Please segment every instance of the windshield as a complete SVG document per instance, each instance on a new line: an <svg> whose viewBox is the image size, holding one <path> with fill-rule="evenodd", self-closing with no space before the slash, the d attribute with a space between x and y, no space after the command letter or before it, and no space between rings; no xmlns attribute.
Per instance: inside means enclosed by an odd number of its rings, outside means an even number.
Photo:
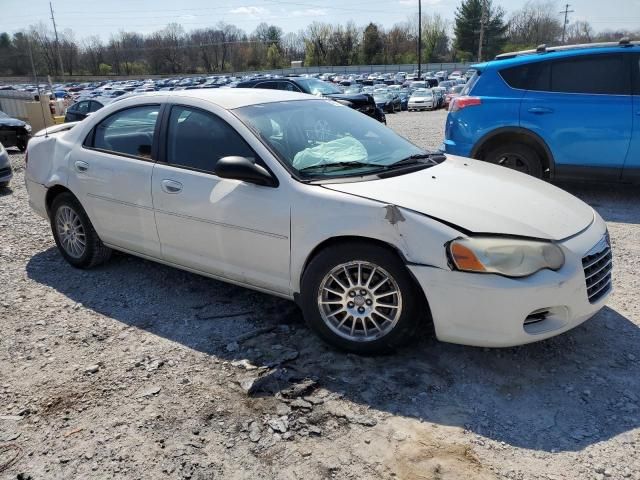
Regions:
<svg viewBox="0 0 640 480"><path fill-rule="evenodd" d="M298 79L297 82L309 93L315 95L320 94L324 95L329 94L337 94L342 93L338 88L326 82L317 79L311 78L306 79Z"/></svg>
<svg viewBox="0 0 640 480"><path fill-rule="evenodd" d="M9 118L9 116L3 112L1 110L0 112L0 118Z"/></svg>
<svg viewBox="0 0 640 480"><path fill-rule="evenodd" d="M302 100L254 105L235 109L234 113L249 126L277 153L280 158L300 176L304 178L313 178L340 177L372 173L413 155L419 155L427 153L395 133L381 123L350 108L333 101L311 100Z"/></svg>
<svg viewBox="0 0 640 480"><path fill-rule="evenodd" d="M425 89L418 89L414 91L412 95L415 96L425 97L432 96L432 94L431 90Z"/></svg>

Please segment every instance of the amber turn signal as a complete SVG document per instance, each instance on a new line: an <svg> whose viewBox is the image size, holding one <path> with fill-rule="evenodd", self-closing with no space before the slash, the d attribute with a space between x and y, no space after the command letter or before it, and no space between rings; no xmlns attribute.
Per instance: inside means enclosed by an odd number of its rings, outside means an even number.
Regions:
<svg viewBox="0 0 640 480"><path fill-rule="evenodd" d="M459 270L469 271L484 272L487 270L478 259L472 250L463 245L453 242L450 247L452 258Z"/></svg>

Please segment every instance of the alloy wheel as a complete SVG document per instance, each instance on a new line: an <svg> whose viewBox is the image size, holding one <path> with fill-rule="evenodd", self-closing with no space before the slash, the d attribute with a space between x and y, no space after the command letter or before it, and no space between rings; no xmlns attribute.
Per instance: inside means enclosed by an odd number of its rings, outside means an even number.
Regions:
<svg viewBox="0 0 640 480"><path fill-rule="evenodd" d="M372 263L364 261L353 261L334 267L324 278L320 284L317 300L322 319L331 330L341 337L351 341L364 342L379 339L393 330L402 314L402 295L396 280L384 269Z"/></svg>
<svg viewBox="0 0 640 480"><path fill-rule="evenodd" d="M68 255L74 258L79 258L84 255L86 248L86 238L85 231L79 216L71 207L64 205L56 211L56 228L59 240L62 247Z"/></svg>

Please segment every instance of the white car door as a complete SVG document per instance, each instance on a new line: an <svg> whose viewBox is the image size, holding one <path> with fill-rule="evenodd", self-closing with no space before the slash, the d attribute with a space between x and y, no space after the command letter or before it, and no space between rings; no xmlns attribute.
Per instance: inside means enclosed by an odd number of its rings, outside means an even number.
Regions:
<svg viewBox="0 0 640 480"><path fill-rule="evenodd" d="M163 259L191 269L274 292L287 295L290 291L289 263L290 259L290 202L285 188L261 186L240 181L220 178L213 173L217 159L229 156L242 156L257 159L257 155L247 142L229 123L213 113L189 105L174 105L167 117L165 134L166 146L154 168L152 180L152 193Z"/></svg>
<svg viewBox="0 0 640 480"><path fill-rule="evenodd" d="M69 157L69 187L79 199L102 241L107 244L153 257L160 257L160 247L154 217L151 190L151 179L153 168L152 150L157 119L159 115L160 104L152 104L132 107L117 111L96 125L82 145L76 145Z"/></svg>

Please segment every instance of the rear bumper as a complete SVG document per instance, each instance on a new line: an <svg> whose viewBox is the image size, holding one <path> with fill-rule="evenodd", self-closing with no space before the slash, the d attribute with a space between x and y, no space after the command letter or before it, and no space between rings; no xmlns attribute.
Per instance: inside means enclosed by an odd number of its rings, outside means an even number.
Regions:
<svg viewBox="0 0 640 480"><path fill-rule="evenodd" d="M442 145L440 149L446 153L463 157L471 157L471 153L473 145L469 144L464 144L458 143L453 140L445 138Z"/></svg>
<svg viewBox="0 0 640 480"><path fill-rule="evenodd" d="M47 188L43 185L30 180L26 178L25 183L28 192L29 200L29 205L37 214L46 219L48 219L48 215L46 207L46 198Z"/></svg>
<svg viewBox="0 0 640 480"><path fill-rule="evenodd" d="M494 275L474 274L413 265L408 267L423 289L428 300L437 338L442 341L482 347L506 347L530 343L552 337L574 328L594 315L604 306L610 291L592 304L588 301L582 257L601 239L605 231L604 223L600 220L580 235L562 243L566 258L566 264L557 272L545 270L523 279L515 279ZM525 325L525 320L533 313L541 310L549 311L543 320Z"/></svg>

